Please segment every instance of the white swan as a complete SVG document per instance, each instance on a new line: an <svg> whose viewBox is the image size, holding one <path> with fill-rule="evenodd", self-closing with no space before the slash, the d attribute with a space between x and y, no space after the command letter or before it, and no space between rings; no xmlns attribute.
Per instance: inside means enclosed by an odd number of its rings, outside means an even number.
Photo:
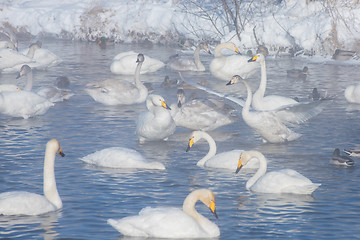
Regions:
<svg viewBox="0 0 360 240"><path fill-rule="evenodd" d="M188 146L186 152L190 150L193 145L201 139L205 139L209 145L209 150L207 154L203 158L197 162L197 166L212 168L216 168L233 170L235 165L237 164L241 153L244 151L236 149L229 151L216 154L216 144L213 138L207 133L203 131L193 131L189 140ZM259 166L257 162L253 161L248 165L244 168L258 168Z"/></svg>
<svg viewBox="0 0 360 240"><path fill-rule="evenodd" d="M194 52L193 59L188 58L183 56L179 56L177 53L175 56L171 56L167 63L167 66L176 71L205 71L205 67L201 62L199 54L202 49L210 54L211 54L208 44L204 43L200 43L196 48Z"/></svg>
<svg viewBox="0 0 360 240"><path fill-rule="evenodd" d="M295 140L302 135L294 132L288 128L281 122L274 112L270 111L250 111L250 106L252 99L252 93L250 88L248 84L243 80L244 85L246 86L247 92L247 98L242 110L242 116L246 124L256 131L256 132L262 136L264 142L277 143L286 142Z"/></svg>
<svg viewBox="0 0 360 240"><path fill-rule="evenodd" d="M129 105L144 102L148 94L148 90L144 84L140 80L140 72L144 63L148 61L147 58L145 62L145 58L143 54L138 54L137 59L133 61L138 63L135 70L135 77L134 84L124 80L112 79L108 79L100 82L88 84L88 88L84 90L96 101L106 105Z"/></svg>
<svg viewBox="0 0 360 240"><path fill-rule="evenodd" d="M239 51L235 45L235 44L230 42L226 42L218 45L215 49L214 53L215 57L210 64L210 71L212 75L219 79L228 81L233 75L239 75L242 79L246 79L252 75L258 70L259 66L254 63L248 62L248 56L234 55L225 56L221 53L223 49L228 49L237 53L239 53Z"/></svg>
<svg viewBox="0 0 360 240"><path fill-rule="evenodd" d="M111 72L115 74L131 75L134 74L136 66L134 63L136 61L138 53L137 53L133 51L127 51L129 52L124 52L119 54L114 57L110 67ZM140 74L142 74L154 72L166 65L163 62L159 60L145 55L146 61L141 69Z"/></svg>
<svg viewBox="0 0 360 240"><path fill-rule="evenodd" d="M19 66L18 69L20 69L23 64L27 64L35 62L34 60L29 57L22 54L15 50L8 48L2 48L4 49L0 49L0 70L3 72L8 72L8 69L10 69L14 67L15 66ZM13 72L16 72L16 70L13 70Z"/></svg>
<svg viewBox="0 0 360 240"><path fill-rule="evenodd" d="M318 188L321 184L314 183L310 180L296 171L291 169L284 169L276 171L267 172L267 160L263 154L257 151L246 151L241 154L236 171L237 174L242 167L246 165L250 161L255 158L259 160L260 167L254 175L247 181L246 185L246 189L256 192L265 193L282 193L305 194L310 194Z"/></svg>
<svg viewBox="0 0 360 240"><path fill-rule="evenodd" d="M139 114L136 121L136 133L141 143L146 141L159 140L167 140L169 136L173 134L175 130L176 126L174 121L170 113L170 109L167 105L163 97L159 95L151 94L147 97L146 104L148 111Z"/></svg>
<svg viewBox="0 0 360 240"><path fill-rule="evenodd" d="M38 115L44 115L50 107L54 106L54 104L45 98L31 91L33 83L32 74L31 68L27 65L23 65L19 73L17 78L21 77L22 75L26 74L28 78L26 86L24 91L9 91L0 93L0 113L14 117L21 117L25 119Z"/></svg>
<svg viewBox="0 0 360 240"><path fill-rule="evenodd" d="M59 57L50 51L51 50L41 48L42 44L39 40L38 42L31 44L28 49L26 49L22 51L22 55L26 55L27 58L31 59L31 61L23 62L21 62L17 64L7 68L3 69L3 72L10 73L19 71L23 64L28 64L31 68L43 70L57 65L61 63L63 61Z"/></svg>
<svg viewBox="0 0 360 240"><path fill-rule="evenodd" d="M62 202L57 190L54 171L54 164L56 153L63 157L64 155L61 149L59 141L55 139L51 139L46 145L44 164L43 189L44 195L37 194L23 191L17 191L1 193L0 196L0 214L7 215L37 215L45 213L56 210L62 208Z"/></svg>
<svg viewBox="0 0 360 240"><path fill-rule="evenodd" d="M165 168L163 164L159 162L150 162L145 159L140 153L135 150L127 148L121 147L113 147L109 148L97 151L80 159L84 162L102 167L115 168L134 168L153 169L164 170Z"/></svg>
<svg viewBox="0 0 360 240"><path fill-rule="evenodd" d="M198 189L189 194L184 201L182 209L171 207L161 207L155 208L147 207L142 209L139 213L139 215L126 217L121 219L108 219L108 223L125 236L143 237L166 238L208 238L220 236L220 231L217 225L196 211L195 206L196 202L200 201L206 205L215 215L217 217L215 210L215 195L211 190L205 189Z"/></svg>
<svg viewBox="0 0 360 240"><path fill-rule="evenodd" d="M267 111L277 109L277 108L293 104L297 104L298 102L292 98L285 97L277 95L272 95L264 96L265 94L267 82L267 78L265 58L264 55L259 53L249 60L250 61L259 63L261 67L261 79L259 87L257 90L254 94L252 100L252 106L255 110L262 111Z"/></svg>
<svg viewBox="0 0 360 240"><path fill-rule="evenodd" d="M360 104L360 83L355 85L351 85L347 87L346 88L344 94L345 95L345 99L350 103L355 103Z"/></svg>
<svg viewBox="0 0 360 240"><path fill-rule="evenodd" d="M176 126L178 126L193 130L197 130L210 131L223 126L230 124L239 120L239 118L230 115L234 111L236 111L232 107L222 102L215 99L194 99L185 103L185 94L182 88L177 91L178 103L176 104L171 104L171 114L175 122Z"/></svg>

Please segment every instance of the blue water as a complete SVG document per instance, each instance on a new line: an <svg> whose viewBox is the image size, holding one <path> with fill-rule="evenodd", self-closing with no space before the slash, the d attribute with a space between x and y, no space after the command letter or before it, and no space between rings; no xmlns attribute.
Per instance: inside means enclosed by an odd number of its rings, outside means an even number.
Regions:
<svg viewBox="0 0 360 240"><path fill-rule="evenodd" d="M345 87L360 81L358 64L310 61L306 59L267 58L268 76L268 93L306 98L314 87L336 97L322 113L296 129L302 136L299 140L285 144L263 144L258 136L242 121L218 129L210 133L216 140L219 152L235 149L258 149L270 160L269 169L293 168L315 182L323 184L310 196L256 194L245 190L245 182L254 172L241 172L236 175L232 172L203 169L196 166L196 162L208 151L208 145L202 142L193 147L189 153L185 152L190 131L179 127L167 142L153 142L139 144L135 135L135 120L138 114L145 110L145 104L109 107L95 102L83 91L85 84L115 76L110 73L109 67L114 54L131 49L164 60L176 51L172 48L161 46L149 46L119 44L101 49L94 43L44 39L43 48L48 48L63 59L63 63L46 71L36 71L34 88L53 83L58 75L67 75L71 82L71 88L75 95L68 101L58 103L44 115L26 120L0 116L0 191L24 190L42 194L42 180L43 156L46 142L51 138L59 139L66 157L57 159L55 166L57 186L63 202L63 209L40 216L0 216L0 238L47 239L124 239L121 235L105 222L110 218L119 218L136 214L145 206L181 206L186 195L194 189L209 188L216 193L218 220L200 203L196 209L218 225L221 231L220 239L360 239L360 199L359 188L360 176L359 172L360 160L355 159L357 166L349 168L328 165L334 148L349 148L360 146L360 107L346 103L343 94ZM95 151L114 146L133 148L142 153L150 161L161 161L166 167L165 171L103 169L84 164L79 158ZM152 83L155 92L161 94L170 104L176 101L176 89L165 90L159 86L167 74L173 79L178 78L178 73L163 69L155 73L141 76L143 81ZM207 73L184 74L195 81L208 80L209 87L242 96L246 93L240 83L230 89ZM306 81L286 78L286 70L293 67L301 68L306 65L310 68L310 76ZM15 82L16 74L0 75L0 82ZM260 73L248 80L253 90L259 85ZM212 57L205 54L201 56L207 67ZM195 91L198 97L206 97L207 93ZM19 44L25 47L29 42L24 41ZM185 94L189 95L193 92L188 90Z"/></svg>

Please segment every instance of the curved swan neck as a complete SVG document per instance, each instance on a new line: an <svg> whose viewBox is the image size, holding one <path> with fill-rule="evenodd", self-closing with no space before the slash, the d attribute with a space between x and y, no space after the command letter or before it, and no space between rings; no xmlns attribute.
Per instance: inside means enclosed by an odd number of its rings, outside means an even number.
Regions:
<svg viewBox="0 0 360 240"><path fill-rule="evenodd" d="M256 173L247 181L246 185L246 189L248 189L249 190L257 180L265 174L267 170L267 161L264 155L261 153L257 151L249 151L250 159L247 161L251 161L253 158L257 158L259 161L259 167Z"/></svg>
<svg viewBox="0 0 360 240"><path fill-rule="evenodd" d="M47 145L45 153L44 164L44 170L43 187L43 191L46 198L57 208L61 208L62 206L62 202L57 190L57 189L54 170L56 151L58 150L53 147Z"/></svg>
<svg viewBox="0 0 360 240"><path fill-rule="evenodd" d="M141 61L139 62L138 63L136 67L135 74L135 85L139 87L141 87L139 86L145 87L141 81L140 80L140 73L143 62Z"/></svg>
<svg viewBox="0 0 360 240"><path fill-rule="evenodd" d="M197 163L198 166L203 166L207 160L214 156L215 156L217 150L215 141L214 140L210 135L204 132L201 132L201 138L205 139L208 142L209 146L209 150L207 154L200 160Z"/></svg>
<svg viewBox="0 0 360 240"><path fill-rule="evenodd" d="M214 54L215 58L218 57L223 57L223 55L221 51L223 50L221 49L228 48L229 44L230 43L222 43L218 45L217 45L214 51Z"/></svg>
<svg viewBox="0 0 360 240"><path fill-rule="evenodd" d="M196 202L200 200L201 191L199 189L198 191L194 191L189 194L185 199L183 203L183 211L190 216L194 218L198 222L203 220L204 219L209 220L199 213L197 211L195 208L195 206Z"/></svg>
<svg viewBox="0 0 360 240"><path fill-rule="evenodd" d="M27 56L30 58L33 58L36 50L39 48L35 43L34 45L30 46L28 51L26 55Z"/></svg>
<svg viewBox="0 0 360 240"><path fill-rule="evenodd" d="M195 49L194 54L194 61L197 68L198 69L205 69L205 67L200 60L200 58L199 54L201 49L200 45Z"/></svg>
<svg viewBox="0 0 360 240"><path fill-rule="evenodd" d="M250 111L250 107L252 99L252 93L250 88L248 84L244 81L243 82L246 87L247 91L247 97L245 103L243 107L242 114L244 117L244 113L245 114Z"/></svg>
<svg viewBox="0 0 360 240"><path fill-rule="evenodd" d="M26 74L27 76L27 82L25 88L26 91L30 91L32 90L33 82L33 72L31 71Z"/></svg>
<svg viewBox="0 0 360 240"><path fill-rule="evenodd" d="M261 79L259 87L255 93L254 94L254 98L261 99L263 98L266 90L267 80L266 69L266 65L265 61L261 61L260 63L261 69Z"/></svg>

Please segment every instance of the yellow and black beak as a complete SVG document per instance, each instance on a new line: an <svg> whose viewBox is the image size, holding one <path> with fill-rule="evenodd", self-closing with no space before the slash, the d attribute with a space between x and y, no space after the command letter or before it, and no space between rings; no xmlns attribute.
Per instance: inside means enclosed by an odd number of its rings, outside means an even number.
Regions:
<svg viewBox="0 0 360 240"><path fill-rule="evenodd" d="M167 105L165 101L161 101L162 108L163 106L166 110L167 109L171 110L171 108Z"/></svg>
<svg viewBox="0 0 360 240"><path fill-rule="evenodd" d="M238 162L238 164L237 168L235 172L237 174L241 169L243 167L241 159L241 155Z"/></svg>
<svg viewBox="0 0 360 240"><path fill-rule="evenodd" d="M61 147L60 147L58 151L58 154L62 157L66 156L65 155L62 150Z"/></svg>
<svg viewBox="0 0 360 240"><path fill-rule="evenodd" d="M218 216L216 212L215 206L215 202L213 201L212 200L209 208L214 215L215 215L216 219L218 219Z"/></svg>
<svg viewBox="0 0 360 240"><path fill-rule="evenodd" d="M237 81L238 76L240 78L238 75L234 75L231 79L226 85L232 85L236 83Z"/></svg>
<svg viewBox="0 0 360 240"><path fill-rule="evenodd" d="M256 54L255 56L249 59L248 62L255 62L257 60L258 56Z"/></svg>
<svg viewBox="0 0 360 240"><path fill-rule="evenodd" d="M236 46L235 48L235 52L239 54L240 54L240 52Z"/></svg>
<svg viewBox="0 0 360 240"><path fill-rule="evenodd" d="M187 153L193 145L194 143L193 137L191 138L190 138L187 149L186 150Z"/></svg>

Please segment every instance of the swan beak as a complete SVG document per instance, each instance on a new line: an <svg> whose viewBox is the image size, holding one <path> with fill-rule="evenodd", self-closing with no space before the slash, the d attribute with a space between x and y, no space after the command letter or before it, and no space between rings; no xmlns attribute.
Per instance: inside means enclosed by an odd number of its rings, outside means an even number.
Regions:
<svg viewBox="0 0 360 240"><path fill-rule="evenodd" d="M237 168L235 172L236 174L240 171L243 166L241 160L241 156L240 156Z"/></svg>
<svg viewBox="0 0 360 240"><path fill-rule="evenodd" d="M257 60L258 56L256 54L255 56L248 60L248 62L255 62Z"/></svg>
<svg viewBox="0 0 360 240"><path fill-rule="evenodd" d="M187 149L186 150L187 153L193 145L194 143L193 137L191 138L190 138Z"/></svg>
<svg viewBox="0 0 360 240"><path fill-rule="evenodd" d="M62 157L66 156L65 155L62 150L61 147L60 147L58 151L58 154Z"/></svg>
<svg viewBox="0 0 360 240"><path fill-rule="evenodd" d="M163 107L166 109L172 110L171 109L166 103L167 102L161 101L162 108Z"/></svg>
<svg viewBox="0 0 360 240"><path fill-rule="evenodd" d="M240 52L236 46L235 48L235 52L239 54L240 54Z"/></svg>
<svg viewBox="0 0 360 240"><path fill-rule="evenodd" d="M215 202L213 201L211 201L210 207L209 207L212 213L215 215L216 219L218 219L218 216L215 209Z"/></svg>
<svg viewBox="0 0 360 240"><path fill-rule="evenodd" d="M231 79L226 85L232 85L234 84L239 80L237 79L241 79L241 77L237 75L234 75Z"/></svg>

